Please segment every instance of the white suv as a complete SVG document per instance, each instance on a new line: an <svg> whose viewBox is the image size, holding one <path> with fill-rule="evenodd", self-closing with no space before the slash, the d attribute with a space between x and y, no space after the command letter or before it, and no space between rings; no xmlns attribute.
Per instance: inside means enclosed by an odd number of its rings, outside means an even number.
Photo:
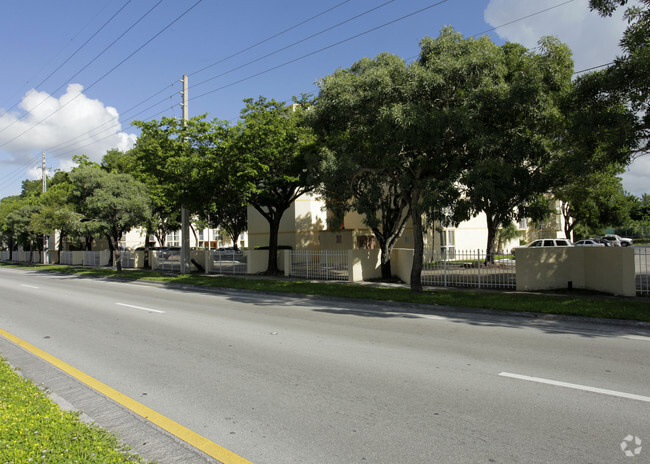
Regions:
<svg viewBox="0 0 650 464"><path fill-rule="evenodd" d="M569 247L574 245L567 239L552 239L549 238L545 239L539 239L534 241L527 246L530 247L555 247L553 246L562 247Z"/></svg>

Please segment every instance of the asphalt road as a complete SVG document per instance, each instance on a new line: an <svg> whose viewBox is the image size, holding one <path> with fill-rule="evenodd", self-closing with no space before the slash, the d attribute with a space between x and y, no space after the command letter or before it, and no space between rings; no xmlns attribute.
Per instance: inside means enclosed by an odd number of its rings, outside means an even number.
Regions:
<svg viewBox="0 0 650 464"><path fill-rule="evenodd" d="M427 312L418 308L231 292L188 290L0 268L0 327L254 463L589 463L650 462L650 330L623 326L467 313ZM627 458L620 446L629 435L641 439L642 447L628 442L627 451L637 449L640 454Z"/></svg>

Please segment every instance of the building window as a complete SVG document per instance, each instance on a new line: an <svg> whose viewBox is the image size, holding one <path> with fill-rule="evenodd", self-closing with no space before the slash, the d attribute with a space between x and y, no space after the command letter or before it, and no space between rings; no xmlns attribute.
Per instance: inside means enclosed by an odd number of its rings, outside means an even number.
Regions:
<svg viewBox="0 0 650 464"><path fill-rule="evenodd" d="M519 220L518 227L521 230L526 230L528 229L527 218L524 218Z"/></svg>
<svg viewBox="0 0 650 464"><path fill-rule="evenodd" d="M176 247L180 246L180 231L175 231L167 234L167 238L166 243L167 246L172 246Z"/></svg>
<svg viewBox="0 0 650 464"><path fill-rule="evenodd" d="M455 259L455 229L441 230L441 251L443 259Z"/></svg>

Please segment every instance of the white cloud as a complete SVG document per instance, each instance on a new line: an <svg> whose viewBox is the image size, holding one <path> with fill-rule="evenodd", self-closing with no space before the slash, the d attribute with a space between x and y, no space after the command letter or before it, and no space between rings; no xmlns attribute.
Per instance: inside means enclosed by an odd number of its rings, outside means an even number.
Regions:
<svg viewBox="0 0 650 464"><path fill-rule="evenodd" d="M618 45L627 23L622 20L623 9L619 8L611 18L602 18L595 12L590 12L587 0L576 0L540 14L498 29L494 31L504 40L521 43L528 48L534 48L541 37L551 35L555 36L572 48L576 71L608 63L623 52ZM497 26L559 4L561 0L539 0L535 2L516 0L491 0L484 12L484 19L490 25Z"/></svg>
<svg viewBox="0 0 650 464"><path fill-rule="evenodd" d="M2 114L0 118L0 143L5 160L10 159L9 163L17 165L26 162L36 154L45 151L51 160L52 155L62 161L70 159L74 154L85 154L92 160L99 161L107 150L114 148L125 150L131 148L136 139L136 135L123 132L119 121L119 115L116 109L105 105L98 100L91 99L82 93L83 87L79 84L70 84L63 95L59 98L54 97L45 92L31 91L26 94L19 106L21 111Z"/></svg>

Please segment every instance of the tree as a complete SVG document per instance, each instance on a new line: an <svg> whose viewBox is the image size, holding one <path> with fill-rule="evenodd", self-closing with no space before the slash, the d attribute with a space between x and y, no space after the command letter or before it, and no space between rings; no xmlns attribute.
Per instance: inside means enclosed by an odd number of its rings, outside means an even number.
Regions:
<svg viewBox="0 0 650 464"><path fill-rule="evenodd" d="M562 202L562 214L564 218L564 230L566 238L571 239L575 230L581 236L589 235L590 231L597 230L613 225L617 226L623 224L629 217L630 204L622 186L622 182L618 175L622 171L611 166L609 169L584 173L572 182L557 188L554 192L555 197Z"/></svg>
<svg viewBox="0 0 650 464"><path fill-rule="evenodd" d="M160 121L141 122L136 120L133 124L141 128L142 132L135 146L128 155L133 158L130 166L136 177L146 184L151 196L153 207L152 221L148 228L163 245L168 232L179 229L181 206L187 207L191 214L204 215L209 208L208 203L221 199L225 202L233 198L221 194L228 182L220 170L225 156L222 149L227 131L227 123L217 120L205 121L203 115L191 119L185 123L174 118L164 118ZM113 161L107 160L112 165L119 164L112 155Z"/></svg>
<svg viewBox="0 0 650 464"><path fill-rule="evenodd" d="M31 218L34 227L37 232L43 235L51 235L57 230L59 234L59 249L64 238L79 241L83 236L83 227L81 223L81 216L75 212L74 207L69 201L70 192L72 185L68 179L68 173L59 171L55 175L54 181L49 185L47 191L41 194L39 200L40 208Z"/></svg>
<svg viewBox="0 0 650 464"><path fill-rule="evenodd" d="M85 166L74 169L69 176L73 187L71 194L71 198L78 207L85 219L95 226L97 231L107 238L110 250L116 253L116 266L119 273L122 269L121 260L121 255L118 245L121 236L133 228L146 222L150 214L149 200L145 185L126 174L109 173L96 166Z"/></svg>
<svg viewBox="0 0 650 464"><path fill-rule="evenodd" d="M603 16L610 16L618 7L626 7L624 19L628 22L628 26L623 35L620 44L625 54L616 58L613 64L598 74L600 91L604 95L613 95L624 97L629 103L637 119L636 136L638 142L635 150L636 154L647 153L650 141L650 81L648 77L650 73L650 0L638 0L634 2L626 0L590 0L589 4L592 10L596 10Z"/></svg>
<svg viewBox="0 0 650 464"><path fill-rule="evenodd" d="M17 195L14 196L6 197L0 200L0 236L2 239L3 244L5 244L9 250L9 259L12 259L14 249L16 245L16 239L19 232L16 228L14 222L11 218L11 215L22 207L24 200Z"/></svg>
<svg viewBox="0 0 650 464"><path fill-rule="evenodd" d="M369 70L367 83L375 86L376 96L369 88L366 94L374 97L354 100L354 89L342 94L341 105L348 105L347 114L342 111L335 114L344 121L338 125L354 137L366 130L372 131L366 140L377 144L369 148L382 146L383 154L373 153L376 158L382 157L381 166L391 166L401 195L406 201L413 227L414 243L414 258L411 273L411 289L415 292L422 292L421 275L423 259L423 233L425 224L441 218L443 210L456 202L459 195L458 182L461 173L469 169L475 158L469 147L469 141L479 121L471 113L477 95L482 89L493 86L500 78L503 66L498 47L486 37L478 39L466 39L449 27L445 27L436 39L427 37L420 42L420 58L403 71L398 59L386 55L378 57L375 61L361 60L358 70ZM362 167L377 170L377 166L362 158ZM372 180L387 186L387 176ZM355 105L350 105L346 99L352 99Z"/></svg>
<svg viewBox="0 0 650 464"><path fill-rule="evenodd" d="M475 159L472 167L464 172L460 180L463 187L463 198L455 207L456 220L462 220L482 212L486 215L487 228L486 261L494 260L497 230L522 218L541 220L546 208L532 208L539 196L548 192L560 179L557 171L564 158L559 136L565 123L560 106L571 89L573 65L568 47L551 38L543 38L538 52L530 51L518 44L508 43L499 48L496 59L500 62L498 77L471 96L469 112L478 123L468 142Z"/></svg>
<svg viewBox="0 0 650 464"><path fill-rule="evenodd" d="M298 197L314 190L313 177L313 165L307 162L307 156L313 152L315 139L311 128L306 124L304 115L311 105L311 101L306 97L296 101L296 105L288 107L285 103L260 97L256 100L250 99L244 100L245 106L242 110L240 123L234 128L233 143L229 158L232 168L229 178L224 180L231 185L240 186L236 190L244 193L243 197L262 215L269 225L269 254L267 274L279 274L277 258L278 240L280 222L284 213Z"/></svg>
<svg viewBox="0 0 650 464"><path fill-rule="evenodd" d="M310 115L310 121L326 146L319 174L320 188L329 210L335 213L334 223L341 224L343 214L351 209L362 214L364 223L370 228L377 239L381 250L381 277L386 280L392 278L390 254L404 230L410 213L409 194L403 190L402 178L403 173L396 141L390 139L403 135L394 131L390 112L392 108L404 103L408 77L407 66L401 58L384 52L374 59L365 58L357 62L349 69L341 69L319 81L319 96L313 111Z"/></svg>

